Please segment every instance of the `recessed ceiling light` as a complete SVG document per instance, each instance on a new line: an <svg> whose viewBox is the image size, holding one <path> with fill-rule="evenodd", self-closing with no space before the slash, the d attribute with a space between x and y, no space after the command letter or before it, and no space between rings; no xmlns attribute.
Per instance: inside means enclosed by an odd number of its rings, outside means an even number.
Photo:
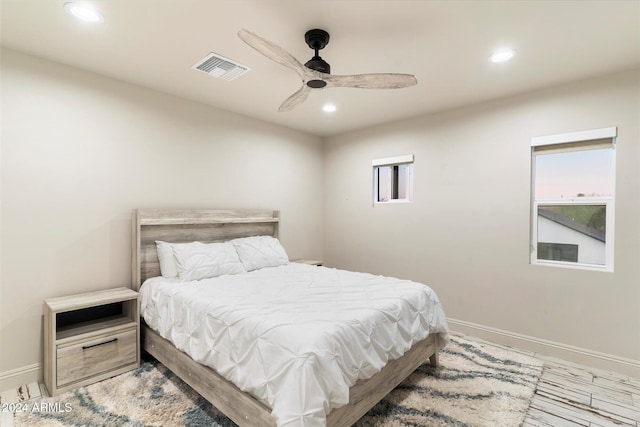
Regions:
<svg viewBox="0 0 640 427"><path fill-rule="evenodd" d="M75 17L86 22L98 23L104 21L103 15L96 9L90 5L85 3L75 2L69 2L64 5L65 10L70 14Z"/></svg>
<svg viewBox="0 0 640 427"><path fill-rule="evenodd" d="M336 111L337 109L337 108L334 104L330 103L326 103L328 104L323 105L322 110L327 113L332 113Z"/></svg>
<svg viewBox="0 0 640 427"><path fill-rule="evenodd" d="M516 53L516 51L511 49L506 49L495 52L489 58L490 61L496 63L505 62L513 58Z"/></svg>

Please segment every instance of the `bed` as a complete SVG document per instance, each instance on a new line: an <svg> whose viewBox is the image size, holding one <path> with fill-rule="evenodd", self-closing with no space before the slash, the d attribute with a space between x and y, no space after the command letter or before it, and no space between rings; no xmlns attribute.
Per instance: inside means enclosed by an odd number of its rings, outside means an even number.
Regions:
<svg viewBox="0 0 640 427"><path fill-rule="evenodd" d="M419 366L428 360L434 365L438 365L438 349L445 345L448 337L444 313L431 313L420 317L420 322L407 323L409 348L401 348L403 339L397 338L399 348L391 349L383 365L372 373L370 367L362 367L361 379L355 380L345 373L345 379L350 385L346 392L335 391L336 399L330 404L324 401L317 410L323 416L284 420L280 411L282 397L270 406L272 392L258 393L253 386L222 367L217 371L201 362L209 356L188 355L190 344L184 344L166 332L178 328L171 326L160 327L162 319L173 318L178 315L161 311L148 317L155 329L142 322L143 349L171 370L239 426L308 426L315 425L350 426L354 423ZM205 292L184 302L190 305L189 312L195 312L215 300L225 301L219 288L230 292L243 286L253 286L250 295L256 294L256 300L269 299L267 284L287 294L298 289L286 284L287 277L292 277L296 285L303 283L317 292L314 283L336 281L328 294L340 292L338 286L344 278L344 286L363 287L356 281L361 279L384 290L395 285L394 279L294 263L232 276L190 282L185 286L160 278L160 267L155 241L181 243L198 241L206 243L223 242L254 236L278 236L279 224L279 212L270 210L135 210L133 214L132 267L134 288L138 291L143 283L143 301L182 301L183 294ZM310 295L301 294L298 311L304 316L314 316L314 306L304 306ZM316 382L333 397L332 380L321 373ZM259 325L268 325L269 319L246 316L241 321L255 322L248 330L259 329ZM431 327L424 337L415 333L416 323L425 323L428 316ZM313 367L314 373L328 362L319 358ZM341 305L335 301L316 311L332 310L331 305ZM373 360L378 352L369 347L367 355ZM310 342L325 342L321 339L315 340L313 333L309 332ZM423 285L410 282L410 287L427 288ZM387 300L377 303L386 308ZM348 304L357 305L359 300L355 299ZM336 310L330 317L341 316ZM176 320L181 325L190 320ZM440 306L434 293L431 298ZM280 366L275 362L269 362L269 366ZM181 330L178 335L190 334ZM348 320L343 324L358 323ZM297 374L302 378L309 373ZM321 328L319 335L327 332ZM341 352L334 348L332 354ZM234 379L239 387L228 379Z"/></svg>

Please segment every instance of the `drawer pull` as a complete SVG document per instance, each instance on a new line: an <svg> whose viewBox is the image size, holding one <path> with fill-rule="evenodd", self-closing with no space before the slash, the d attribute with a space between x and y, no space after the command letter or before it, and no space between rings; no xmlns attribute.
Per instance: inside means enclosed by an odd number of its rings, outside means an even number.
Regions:
<svg viewBox="0 0 640 427"><path fill-rule="evenodd" d="M82 350L86 350L95 347L111 343L119 341L118 340L118 338L114 338L114 339L100 343L91 345L85 346L82 347Z"/></svg>

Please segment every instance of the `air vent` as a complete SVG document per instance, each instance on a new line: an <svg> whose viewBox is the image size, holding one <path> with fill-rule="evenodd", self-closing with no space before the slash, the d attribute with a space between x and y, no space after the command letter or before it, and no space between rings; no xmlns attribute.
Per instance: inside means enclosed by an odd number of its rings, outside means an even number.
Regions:
<svg viewBox="0 0 640 427"><path fill-rule="evenodd" d="M229 81L233 80L251 70L247 67L215 53L211 53L195 64L192 68L208 74L213 77L220 78Z"/></svg>

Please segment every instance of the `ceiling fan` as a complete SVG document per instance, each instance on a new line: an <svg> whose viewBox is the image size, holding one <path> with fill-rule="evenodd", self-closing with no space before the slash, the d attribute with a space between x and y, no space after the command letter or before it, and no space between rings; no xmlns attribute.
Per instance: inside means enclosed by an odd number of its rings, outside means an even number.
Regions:
<svg viewBox="0 0 640 427"><path fill-rule="evenodd" d="M247 44L268 58L293 70L300 76L303 84L301 88L283 102L279 108L280 112L291 110L305 101L312 89L320 89L326 87L350 87L370 89L391 89L408 87L418 84L415 75L392 73L384 73L345 75L330 75L330 65L317 54L322 49L329 43L329 35L326 31L319 29L313 29L306 32L305 39L308 46L315 51L315 55L303 65L289 53L277 45L246 29L238 30L238 36Z"/></svg>

